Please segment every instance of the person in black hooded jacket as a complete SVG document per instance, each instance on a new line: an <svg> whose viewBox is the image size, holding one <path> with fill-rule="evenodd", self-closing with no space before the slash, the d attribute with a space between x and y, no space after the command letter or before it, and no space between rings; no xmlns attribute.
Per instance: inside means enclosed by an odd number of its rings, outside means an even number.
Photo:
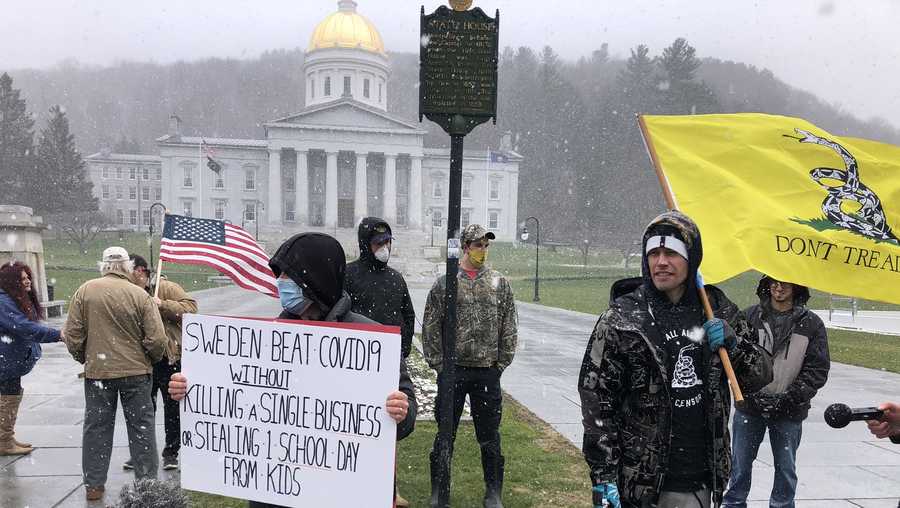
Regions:
<svg viewBox="0 0 900 508"><path fill-rule="evenodd" d="M343 289L346 264L345 254L339 242L331 236L320 233L301 233L290 238L283 243L268 262L277 280L283 310L278 318L283 319L372 324L377 322L350 311L351 299ZM397 441L404 438L414 431L417 407L413 384L409 376L405 359L401 358L398 389L388 395L384 410L397 422ZM187 394L188 380L182 373L174 373L169 383L169 392L173 399L180 400ZM250 500L247 508L281 508L275 505Z"/></svg>
<svg viewBox="0 0 900 508"><path fill-rule="evenodd" d="M363 315L384 325L401 326L401 351L404 359L409 355L414 332L415 314L406 282L399 272L388 266L392 245L392 232L388 222L376 217L365 217L358 226L358 238L360 253L359 259L347 265L344 287L351 297L353 312Z"/></svg>
<svg viewBox="0 0 900 508"><path fill-rule="evenodd" d="M729 490L724 499L725 507L744 508L750 490L752 469L761 441L768 430L774 456L774 480L770 500L770 508L793 508L797 482L796 467L796 454L802 434L802 421L807 418L811 400L827 381L830 365L826 328L821 318L805 306L811 294L805 286L777 280L769 276L762 276L756 291L760 302L745 309L744 313L760 346L773 356L773 381L758 391L747 396L747 406L737 410L733 422L733 465Z"/></svg>

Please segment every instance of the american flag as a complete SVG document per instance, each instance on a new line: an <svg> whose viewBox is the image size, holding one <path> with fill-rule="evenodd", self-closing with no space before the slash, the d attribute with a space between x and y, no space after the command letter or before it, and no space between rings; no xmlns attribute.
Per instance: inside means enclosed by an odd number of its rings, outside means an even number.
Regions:
<svg viewBox="0 0 900 508"><path fill-rule="evenodd" d="M188 217L177 215L166 215L160 249L160 259L168 262L208 266L227 276L239 286L246 289L258 291L273 297L279 296L274 275L268 265L268 256L248 232L238 227L218 220Z"/></svg>
<svg viewBox="0 0 900 508"><path fill-rule="evenodd" d="M220 163L213 158L216 156L215 152L210 145L206 143L205 139L201 139L201 158L204 157L207 159L207 167L218 175L222 168Z"/></svg>

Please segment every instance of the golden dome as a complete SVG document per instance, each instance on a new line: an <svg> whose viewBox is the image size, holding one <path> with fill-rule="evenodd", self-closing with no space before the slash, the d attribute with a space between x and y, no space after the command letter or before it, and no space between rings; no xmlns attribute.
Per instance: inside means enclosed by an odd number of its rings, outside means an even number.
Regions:
<svg viewBox="0 0 900 508"><path fill-rule="evenodd" d="M326 17L314 30L309 43L308 52L320 49L333 48L356 48L384 55L385 51L382 39L376 27L367 19L356 12L357 3L353 0L339 0L339 11Z"/></svg>

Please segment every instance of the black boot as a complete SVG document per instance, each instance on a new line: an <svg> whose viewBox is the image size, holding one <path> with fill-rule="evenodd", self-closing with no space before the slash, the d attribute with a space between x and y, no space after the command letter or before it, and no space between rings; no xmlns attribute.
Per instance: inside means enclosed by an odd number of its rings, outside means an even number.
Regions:
<svg viewBox="0 0 900 508"><path fill-rule="evenodd" d="M443 470L439 452L433 450L430 454L431 495L429 505L430 508L441 508L439 500L439 494L440 484L439 480ZM450 470L445 471L449 478Z"/></svg>
<svg viewBox="0 0 900 508"><path fill-rule="evenodd" d="M499 454L486 454L482 453L482 462L485 485L484 508L503 508L502 499L502 491L505 460L503 456Z"/></svg>

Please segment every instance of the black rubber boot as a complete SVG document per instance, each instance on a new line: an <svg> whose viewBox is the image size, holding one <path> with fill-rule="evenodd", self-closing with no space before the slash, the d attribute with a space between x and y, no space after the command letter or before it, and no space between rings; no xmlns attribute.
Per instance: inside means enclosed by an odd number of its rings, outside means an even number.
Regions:
<svg viewBox="0 0 900 508"><path fill-rule="evenodd" d="M430 465L431 487L431 495L429 503L429 508L441 508L439 501L439 480L441 473L442 467L438 452L433 450L430 454ZM449 470L445 474L450 475Z"/></svg>
<svg viewBox="0 0 900 508"><path fill-rule="evenodd" d="M502 490L504 474L505 460L503 456L499 454L488 454L482 453L482 462L485 485L484 508L503 508L502 499Z"/></svg>

